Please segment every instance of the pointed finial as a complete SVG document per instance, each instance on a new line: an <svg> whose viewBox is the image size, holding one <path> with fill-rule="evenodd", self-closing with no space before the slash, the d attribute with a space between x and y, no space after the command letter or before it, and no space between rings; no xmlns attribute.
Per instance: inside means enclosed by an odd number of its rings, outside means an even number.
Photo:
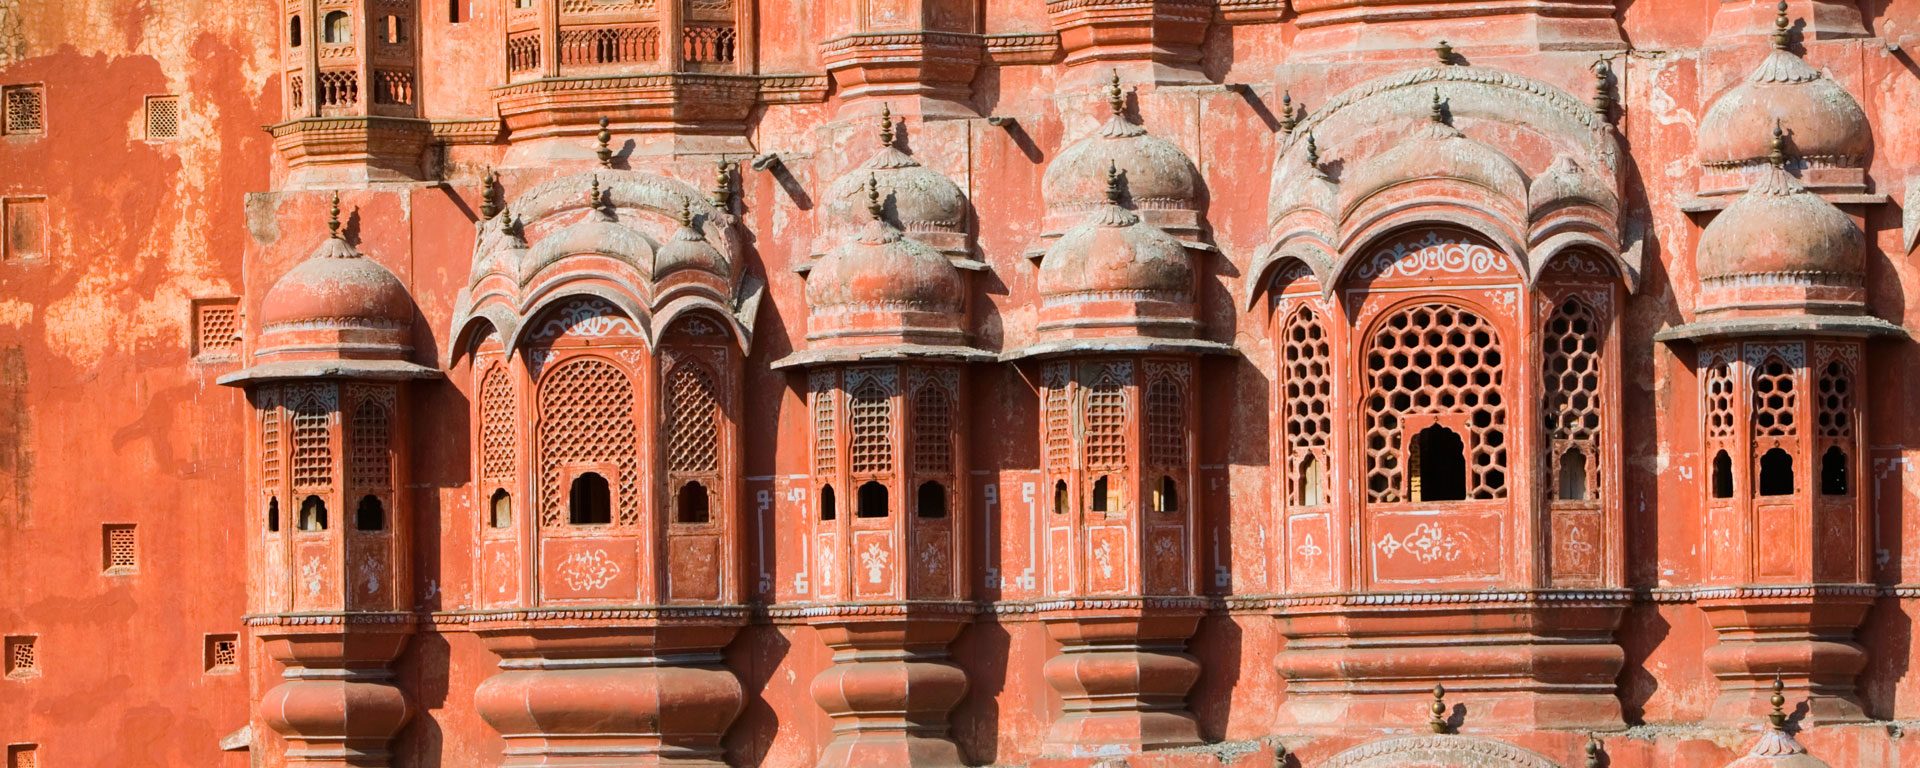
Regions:
<svg viewBox="0 0 1920 768"><path fill-rule="evenodd" d="M1114 161L1110 161L1109 167L1106 178L1106 197L1110 203L1117 206L1122 203L1123 197L1121 182L1121 172Z"/></svg>
<svg viewBox="0 0 1920 768"><path fill-rule="evenodd" d="M508 208L503 207L499 214L502 231L514 235L521 234L517 219Z"/></svg>
<svg viewBox="0 0 1920 768"><path fill-rule="evenodd" d="M1432 97L1430 105L1430 119L1435 123L1447 123L1445 107L1440 92L1437 88L1432 91Z"/></svg>
<svg viewBox="0 0 1920 768"><path fill-rule="evenodd" d="M1433 700L1430 707L1429 729L1436 734L1445 734L1448 729L1446 718L1447 707L1444 700L1446 692L1443 685L1437 683L1432 690Z"/></svg>
<svg viewBox="0 0 1920 768"><path fill-rule="evenodd" d="M597 145L596 153L601 167L611 169L613 152L610 147L610 143L612 136L609 128L610 122L607 117L603 116L598 119L599 130L597 134Z"/></svg>
<svg viewBox="0 0 1920 768"><path fill-rule="evenodd" d="M871 217L877 222L884 221L884 205L879 190L876 175L870 173L866 184L867 200L867 209Z"/></svg>
<svg viewBox="0 0 1920 768"><path fill-rule="evenodd" d="M683 207L679 215L678 219L683 228L691 229L693 224L694 216L692 208L691 198L683 202Z"/></svg>
<svg viewBox="0 0 1920 768"><path fill-rule="evenodd" d="M1451 65L1455 63L1455 52L1453 48L1446 40L1442 39L1436 45L1434 50L1440 64L1445 65Z"/></svg>
<svg viewBox="0 0 1920 768"><path fill-rule="evenodd" d="M332 194L329 213L328 226L331 238L341 239L340 202L339 194L337 191Z"/></svg>
<svg viewBox="0 0 1920 768"><path fill-rule="evenodd" d="M1786 136L1781 122L1776 119L1770 143L1769 160L1770 164L1777 168L1785 168L1787 159Z"/></svg>
<svg viewBox="0 0 1920 768"><path fill-rule="evenodd" d="M1589 740L1585 747L1585 768L1601 768L1603 761L1604 747L1595 734L1589 734Z"/></svg>
<svg viewBox="0 0 1920 768"><path fill-rule="evenodd" d="M1783 680L1777 672L1771 687L1772 693L1770 697L1771 711L1768 716L1769 722L1774 730L1783 730L1786 723L1786 715L1784 711L1785 698L1783 693L1784 689Z"/></svg>
<svg viewBox="0 0 1920 768"><path fill-rule="evenodd" d="M1775 28L1771 36L1772 45L1775 50L1785 51L1789 49L1791 23L1788 14L1788 5L1786 0L1780 0L1776 8Z"/></svg>
<svg viewBox="0 0 1920 768"><path fill-rule="evenodd" d="M715 207L724 212L730 211L733 194L731 179L732 164L723 156L716 162L714 182L714 186L711 196L711 201Z"/></svg>
<svg viewBox="0 0 1920 768"><path fill-rule="evenodd" d="M889 104L883 102L878 135L882 148L893 147L896 140L895 130Z"/></svg>
<svg viewBox="0 0 1920 768"><path fill-rule="evenodd" d="M1283 92L1282 109L1282 129L1289 133L1293 132L1298 125L1299 117L1296 112L1290 90Z"/></svg>
<svg viewBox="0 0 1920 768"><path fill-rule="evenodd" d="M597 174L591 177L590 188L588 192L588 208L591 210L600 210L603 204L603 195L602 190L599 184Z"/></svg>
<svg viewBox="0 0 1920 768"><path fill-rule="evenodd" d="M1319 170L1319 154L1314 134L1310 132L1306 138L1306 157L1308 164L1316 170Z"/></svg>
<svg viewBox="0 0 1920 768"><path fill-rule="evenodd" d="M1604 121L1611 112L1614 102L1612 87L1613 74L1609 62L1605 59L1600 59L1595 64L1593 68L1595 79L1592 107L1594 113Z"/></svg>
<svg viewBox="0 0 1920 768"><path fill-rule="evenodd" d="M497 177L493 169L490 165L484 173L482 181L482 199L480 213L483 221L492 219L500 212L501 203L497 186Z"/></svg>
<svg viewBox="0 0 1920 768"><path fill-rule="evenodd" d="M1120 76L1116 67L1112 72L1107 90L1108 104L1113 116L1123 116L1125 112L1125 96L1121 86Z"/></svg>

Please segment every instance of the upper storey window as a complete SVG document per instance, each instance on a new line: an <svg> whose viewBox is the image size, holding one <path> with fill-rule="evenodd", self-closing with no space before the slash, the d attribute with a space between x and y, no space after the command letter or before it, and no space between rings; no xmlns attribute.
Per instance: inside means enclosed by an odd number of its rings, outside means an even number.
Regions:
<svg viewBox="0 0 1920 768"><path fill-rule="evenodd" d="M740 59L737 4L732 0L512 0L506 41L508 69L515 80L674 71L734 72ZM680 2L677 25L671 23L666 2ZM543 51L551 50L554 61L543 60ZM543 44L548 35L554 35L551 46Z"/></svg>
<svg viewBox="0 0 1920 768"><path fill-rule="evenodd" d="M323 42L330 44L345 44L353 42L351 23L349 14L344 11L334 11L325 15L323 22Z"/></svg>
<svg viewBox="0 0 1920 768"><path fill-rule="evenodd" d="M1368 379L1366 451L1366 488L1369 500L1378 503L1507 498L1508 468L1503 354L1496 330L1476 313L1457 306L1436 303L1412 306L1394 313L1377 327L1366 360Z"/></svg>

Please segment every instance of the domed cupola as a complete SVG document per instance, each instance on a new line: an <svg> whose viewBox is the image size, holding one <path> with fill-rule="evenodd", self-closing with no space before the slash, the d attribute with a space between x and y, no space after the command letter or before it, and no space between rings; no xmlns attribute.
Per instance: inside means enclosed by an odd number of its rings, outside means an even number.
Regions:
<svg viewBox="0 0 1920 768"><path fill-rule="evenodd" d="M263 298L259 315L260 333L250 367L219 379L224 384L273 379L349 376L384 378L414 378L434 375L433 370L406 360L412 351L409 335L415 307L406 288L392 272L358 252L342 235L337 194L330 205L329 236L303 261L277 280Z"/></svg>
<svg viewBox="0 0 1920 768"><path fill-rule="evenodd" d="M874 355L909 356L982 357L983 353L966 345L964 325L965 281L961 271L941 252L909 236L886 217L886 208L877 176L869 178L865 188L867 222L862 232L820 257L806 274L806 296L809 308L808 349L776 363L777 368Z"/></svg>
<svg viewBox="0 0 1920 768"><path fill-rule="evenodd" d="M1528 198L1528 181L1526 175L1512 159L1492 146L1468 137L1451 124L1440 91L1434 90L1429 111L1429 119L1407 139L1362 164L1341 180L1341 215L1346 219L1376 195L1394 186L1433 180L1450 180L1485 189L1492 203L1501 206L1523 204ZM1525 211L1501 211L1512 221L1525 221Z"/></svg>
<svg viewBox="0 0 1920 768"><path fill-rule="evenodd" d="M1049 164L1042 181L1042 193L1047 209L1044 236L1055 237L1076 225L1089 214L1107 208L1106 173L1111 166L1124 172L1129 199L1140 218L1183 240L1196 243L1200 233L1199 195L1202 185L1199 172L1187 155L1175 144L1155 136L1127 117L1123 95L1117 73L1106 88L1111 117L1097 131L1067 147Z"/></svg>
<svg viewBox="0 0 1920 768"><path fill-rule="evenodd" d="M866 210L866 186L869 179L876 182L883 202L903 233L949 256L964 268L980 268L985 266L971 257L967 229L967 201L960 187L945 175L924 166L897 147L897 137L890 109L883 103L878 134L880 149L866 163L832 183L827 192L824 213L816 240L816 257L866 230L870 222Z"/></svg>
<svg viewBox="0 0 1920 768"><path fill-rule="evenodd" d="M600 186L598 177L593 177L587 196L589 212L585 219L565 227L542 238L533 247L522 266L522 281L563 258L582 256L599 256L623 262L640 273L643 278L651 279L656 247L654 241L643 233L620 222L611 199L610 191Z"/></svg>
<svg viewBox="0 0 1920 768"><path fill-rule="evenodd" d="M1860 192L1865 190L1864 159L1872 143L1871 129L1860 104L1845 88L1790 51L1786 3L1780 3L1770 52L1747 78L1715 99L1700 123L1698 153L1704 172L1699 193L1704 196L1736 194L1765 174L1769 155L1768 131L1776 125L1788 125L1802 183L1817 192Z"/></svg>
<svg viewBox="0 0 1920 768"><path fill-rule="evenodd" d="M1865 235L1848 215L1806 188L1786 171L1785 132L1775 129L1769 163L1759 172L1750 189L1705 227L1695 256L1702 284L1702 313L1770 314L1858 314L1864 312Z"/></svg>
<svg viewBox="0 0 1920 768"><path fill-rule="evenodd" d="M1768 715L1768 725L1762 734L1745 755L1728 764L1725 768L1830 768L1829 764L1809 753L1786 728L1785 701L1782 684L1776 679L1770 701L1774 710Z"/></svg>
<svg viewBox="0 0 1920 768"><path fill-rule="evenodd" d="M723 278L730 274L731 268L725 257L707 239L704 233L696 224L695 215L690 202L684 206L679 220L680 225L670 240L655 253L653 273L656 279L665 282L675 273L690 270L713 274Z"/></svg>

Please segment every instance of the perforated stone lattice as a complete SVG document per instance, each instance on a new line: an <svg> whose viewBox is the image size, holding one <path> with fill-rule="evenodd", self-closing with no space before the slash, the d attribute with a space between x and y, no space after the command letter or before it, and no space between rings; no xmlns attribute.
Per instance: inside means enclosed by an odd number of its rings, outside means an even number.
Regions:
<svg viewBox="0 0 1920 768"><path fill-rule="evenodd" d="M370 397L361 402L355 410L350 426L352 436L349 466L349 482L353 487L361 489L389 489L391 482L391 463L389 455L390 433L390 413L384 405Z"/></svg>
<svg viewBox="0 0 1920 768"><path fill-rule="evenodd" d="M852 472L860 475L886 473L892 470L891 432L892 428L892 414L890 394L876 378L868 378L853 391L849 399L849 420L851 431L850 459Z"/></svg>
<svg viewBox="0 0 1920 768"><path fill-rule="evenodd" d="M26 677L38 674L37 637L16 637L7 639L6 658L8 677Z"/></svg>
<svg viewBox="0 0 1920 768"><path fill-rule="evenodd" d="M1185 469L1186 460L1184 383L1174 379L1172 374L1153 377L1147 387L1145 396L1148 443L1148 463L1155 467L1179 470Z"/></svg>
<svg viewBox="0 0 1920 768"><path fill-rule="evenodd" d="M512 477L517 454L516 421L514 415L514 394L512 384L505 365L495 364L484 376L481 387L481 421L482 475L488 479L507 479Z"/></svg>
<svg viewBox="0 0 1920 768"><path fill-rule="evenodd" d="M815 377L813 389L814 457L816 474L825 477L831 477L837 470L836 422L834 408L834 392L832 375Z"/></svg>
<svg viewBox="0 0 1920 768"><path fill-rule="evenodd" d="M1401 502L1409 498L1401 455L1405 417L1426 414L1466 414L1468 434L1464 436L1469 458L1470 481L1466 492L1469 499L1498 499L1506 497L1508 460L1505 443L1504 362L1499 340L1492 326L1470 311L1449 305L1434 304L1405 308L1387 319L1376 333L1366 362L1371 386L1367 402L1367 489L1370 501L1378 503Z"/></svg>
<svg viewBox="0 0 1920 768"><path fill-rule="evenodd" d="M105 565L108 572L124 573L136 570L138 563L136 532L134 525L107 525L105 529Z"/></svg>
<svg viewBox="0 0 1920 768"><path fill-rule="evenodd" d="M1707 429L1709 441L1715 443L1734 440L1736 432L1734 409L1734 381L1730 363L1721 360L1706 371L1703 389L1706 397Z"/></svg>
<svg viewBox="0 0 1920 768"><path fill-rule="evenodd" d="M618 478L610 478L618 486L618 522L626 526L637 522L635 434L632 386L624 373L608 362L587 358L565 362L544 380L539 391L541 479L541 525L558 527L565 519L564 468L575 463L611 464L617 468Z"/></svg>
<svg viewBox="0 0 1920 768"><path fill-rule="evenodd" d="M1045 440L1046 466L1057 469L1065 469L1072 457L1072 415L1068 368L1063 362L1047 365L1044 375L1046 389L1045 414Z"/></svg>
<svg viewBox="0 0 1920 768"><path fill-rule="evenodd" d="M329 428L331 409L311 392L294 398L290 406L292 429L292 479L296 489L323 489L331 486L332 474Z"/></svg>
<svg viewBox="0 0 1920 768"><path fill-rule="evenodd" d="M39 768L38 751L37 745L29 744L17 744L8 746L8 768Z"/></svg>
<svg viewBox="0 0 1920 768"><path fill-rule="evenodd" d="M1585 458L1588 494L1598 490L1597 479L1602 476L1599 465L1599 451L1602 423L1600 388L1600 325L1597 316L1580 299L1568 298L1557 306L1546 320L1542 342L1542 364L1544 399L1542 414L1545 429L1552 446L1550 458L1553 477L1559 477L1560 465L1569 450L1578 450Z"/></svg>
<svg viewBox="0 0 1920 768"><path fill-rule="evenodd" d="M914 464L916 472L935 475L951 474L952 470L952 445L953 397L944 384L929 377L918 384L913 400Z"/></svg>
<svg viewBox="0 0 1920 768"><path fill-rule="evenodd" d="M718 423L721 413L712 378L705 368L696 363L682 362L670 372L667 383L668 403L668 467L671 472L709 473L718 471Z"/></svg>
<svg viewBox="0 0 1920 768"><path fill-rule="evenodd" d="M1329 375L1331 357L1329 341L1320 319L1311 309L1303 307L1288 319L1281 332L1283 363L1283 406L1285 438L1289 457L1289 480L1295 499L1305 483L1306 457L1312 456L1317 466L1325 467L1327 446L1332 432L1332 381Z"/></svg>
<svg viewBox="0 0 1920 768"><path fill-rule="evenodd" d="M1127 416L1126 385L1130 383L1131 370L1117 365L1101 366L1090 384L1085 390L1082 405L1082 421L1085 432L1084 452L1086 467L1095 470L1119 470L1126 466L1126 420Z"/></svg>
<svg viewBox="0 0 1920 768"><path fill-rule="evenodd" d="M44 102L44 87L36 84L7 86L0 90L0 102L3 102L4 121L0 128L7 135L28 135L45 133Z"/></svg>
<svg viewBox="0 0 1920 768"><path fill-rule="evenodd" d="M1793 377L1794 369L1777 356L1769 356L1754 370L1752 382L1752 418L1756 438L1790 438L1796 433L1795 414L1797 394Z"/></svg>
<svg viewBox="0 0 1920 768"><path fill-rule="evenodd" d="M1845 363L1835 360L1828 363L1823 369L1817 383L1818 396L1817 433L1820 438L1840 441L1852 439L1854 431L1853 413L1854 397L1851 384L1852 372Z"/></svg>
<svg viewBox="0 0 1920 768"><path fill-rule="evenodd" d="M262 430L261 466L263 487L271 491L279 485L281 479L280 428L280 411L276 404L270 401L262 402L260 414ZM272 397L268 394L262 397Z"/></svg>
<svg viewBox="0 0 1920 768"><path fill-rule="evenodd" d="M168 95L166 96L151 96L146 99L145 112L146 138L150 140L171 140L179 137L181 114L179 96Z"/></svg>
<svg viewBox="0 0 1920 768"><path fill-rule="evenodd" d="M198 305L195 319L196 331L196 353L200 355L226 355L234 352L240 339L237 306L231 303L221 302Z"/></svg>

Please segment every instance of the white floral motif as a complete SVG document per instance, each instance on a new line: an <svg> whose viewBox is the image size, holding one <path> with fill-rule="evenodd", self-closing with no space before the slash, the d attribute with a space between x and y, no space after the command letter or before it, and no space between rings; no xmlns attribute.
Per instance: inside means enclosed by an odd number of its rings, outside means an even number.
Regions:
<svg viewBox="0 0 1920 768"><path fill-rule="evenodd" d="M919 558L921 563L922 571L926 573L938 573L944 570L946 562L946 553L944 548L933 544L929 544L921 549Z"/></svg>
<svg viewBox="0 0 1920 768"><path fill-rule="evenodd" d="M831 590L836 569L836 557L834 548L823 546L820 551L819 559L821 588L823 592Z"/></svg>
<svg viewBox="0 0 1920 768"><path fill-rule="evenodd" d="M378 594L380 587L379 565L372 559L362 559L359 566L360 576L365 585L365 592L370 596Z"/></svg>
<svg viewBox="0 0 1920 768"><path fill-rule="evenodd" d="M300 566L300 577L309 595L316 596L320 593L323 585L320 560L317 556L310 558Z"/></svg>
<svg viewBox="0 0 1920 768"><path fill-rule="evenodd" d="M1103 578L1109 578L1113 577L1112 550L1111 542L1103 541L1094 551L1094 555Z"/></svg>
<svg viewBox="0 0 1920 768"><path fill-rule="evenodd" d="M557 567L558 573L570 589L577 591L605 588L622 572L617 563L602 549L590 550L577 550L569 554Z"/></svg>
<svg viewBox="0 0 1920 768"><path fill-rule="evenodd" d="M1440 523L1422 523L1404 536L1397 538L1390 534L1384 534L1375 547L1390 560L1403 550L1420 563L1431 563L1437 561L1453 562L1461 556L1460 537L1447 535Z"/></svg>
<svg viewBox="0 0 1920 768"><path fill-rule="evenodd" d="M1324 550L1317 544L1313 535L1310 533L1305 535L1301 544L1296 548L1296 552L1305 559L1310 561L1325 553Z"/></svg>
<svg viewBox="0 0 1920 768"><path fill-rule="evenodd" d="M1359 267L1357 277L1370 280L1396 276L1410 277L1430 272L1486 274L1511 272L1507 259L1499 252L1485 246L1442 237L1438 231L1429 231L1421 239L1400 241L1381 249Z"/></svg>
<svg viewBox="0 0 1920 768"><path fill-rule="evenodd" d="M530 338L536 342L547 342L565 336L581 338L594 338L612 335L640 335L634 323L608 302L597 298L581 298L568 301L556 310L546 321L533 331Z"/></svg>
<svg viewBox="0 0 1920 768"><path fill-rule="evenodd" d="M878 542L871 543L862 555L862 565L867 570L869 583L876 584L882 583L884 570L890 559L890 555Z"/></svg>

